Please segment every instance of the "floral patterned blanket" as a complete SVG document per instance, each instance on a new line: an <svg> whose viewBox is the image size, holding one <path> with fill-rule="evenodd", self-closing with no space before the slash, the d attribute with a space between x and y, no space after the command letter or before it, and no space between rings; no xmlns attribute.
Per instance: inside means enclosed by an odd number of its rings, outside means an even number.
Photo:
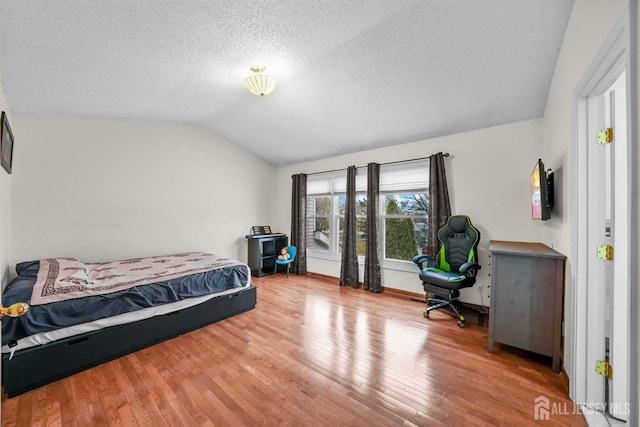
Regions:
<svg viewBox="0 0 640 427"><path fill-rule="evenodd" d="M132 287L154 283L163 280L168 280L185 276L242 264L241 262L201 252L179 254L101 263L85 263L73 258L56 258L40 260L40 267L30 301L30 305L38 305L90 296L102 295L124 290Z"/></svg>

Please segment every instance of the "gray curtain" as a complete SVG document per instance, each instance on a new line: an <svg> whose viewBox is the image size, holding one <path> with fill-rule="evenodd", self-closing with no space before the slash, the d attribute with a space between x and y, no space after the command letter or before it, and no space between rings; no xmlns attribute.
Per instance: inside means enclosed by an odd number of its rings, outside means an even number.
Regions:
<svg viewBox="0 0 640 427"><path fill-rule="evenodd" d="M306 275L307 271L306 248L306 204L307 178L307 174L297 174L292 176L292 201L291 205L292 209L291 222L291 237L290 244L297 247L297 253L296 258L291 266L291 272L298 275Z"/></svg>
<svg viewBox="0 0 640 427"><path fill-rule="evenodd" d="M430 156L429 167L430 171L429 186L429 204L428 221L429 235L427 245L428 254L435 256L440 248L440 243L437 235L438 231L446 222L451 215L451 211L446 176L444 161L444 154L441 152Z"/></svg>
<svg viewBox="0 0 640 427"><path fill-rule="evenodd" d="M367 174L367 207L366 230L366 249L364 275L364 289L373 292L377 293L381 292L381 279L379 249L379 197L380 165L376 163L369 163Z"/></svg>
<svg viewBox="0 0 640 427"><path fill-rule="evenodd" d="M358 276L359 278L356 240L357 236L356 225L356 166L349 166L347 169L347 182L345 212L345 220L343 234L342 256L340 282L340 286L350 286L354 288L358 288Z"/></svg>

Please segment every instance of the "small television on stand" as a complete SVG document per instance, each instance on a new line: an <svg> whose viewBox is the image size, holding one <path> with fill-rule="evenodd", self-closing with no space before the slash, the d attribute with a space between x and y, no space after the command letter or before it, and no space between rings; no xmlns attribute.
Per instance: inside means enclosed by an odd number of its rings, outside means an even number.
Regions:
<svg viewBox="0 0 640 427"><path fill-rule="evenodd" d="M531 205L532 219L545 221L550 219L552 209L554 202L554 177L551 169L545 171L544 163L539 158L530 176L531 198Z"/></svg>

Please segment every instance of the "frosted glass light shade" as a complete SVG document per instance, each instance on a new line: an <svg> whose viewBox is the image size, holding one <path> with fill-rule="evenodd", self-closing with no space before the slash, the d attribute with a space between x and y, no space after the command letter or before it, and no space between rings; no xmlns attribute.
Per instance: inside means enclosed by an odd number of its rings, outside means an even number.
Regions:
<svg viewBox="0 0 640 427"><path fill-rule="evenodd" d="M258 96L263 97L267 95L272 92L276 84L276 80L272 76L262 73L265 68L252 68L252 70L255 74L252 75L245 78L243 82L246 89L250 92Z"/></svg>

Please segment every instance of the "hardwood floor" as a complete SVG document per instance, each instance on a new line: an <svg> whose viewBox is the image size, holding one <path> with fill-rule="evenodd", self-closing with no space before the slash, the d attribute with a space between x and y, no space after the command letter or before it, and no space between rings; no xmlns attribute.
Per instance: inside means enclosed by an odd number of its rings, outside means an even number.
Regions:
<svg viewBox="0 0 640 427"><path fill-rule="evenodd" d="M345 426L467 426L586 425L567 396L562 376L551 372L549 360L498 346L494 355L487 352L487 326L478 326L470 315L465 329L458 328L454 319L445 313L433 312L430 320L422 317L425 304L385 293L372 294L359 289L343 288L325 279L282 274L254 280L259 292L256 309L78 374L11 399L2 398L2 426L192 426L209 425L232 426ZM549 399L550 420L535 421L534 400L540 396Z"/></svg>

